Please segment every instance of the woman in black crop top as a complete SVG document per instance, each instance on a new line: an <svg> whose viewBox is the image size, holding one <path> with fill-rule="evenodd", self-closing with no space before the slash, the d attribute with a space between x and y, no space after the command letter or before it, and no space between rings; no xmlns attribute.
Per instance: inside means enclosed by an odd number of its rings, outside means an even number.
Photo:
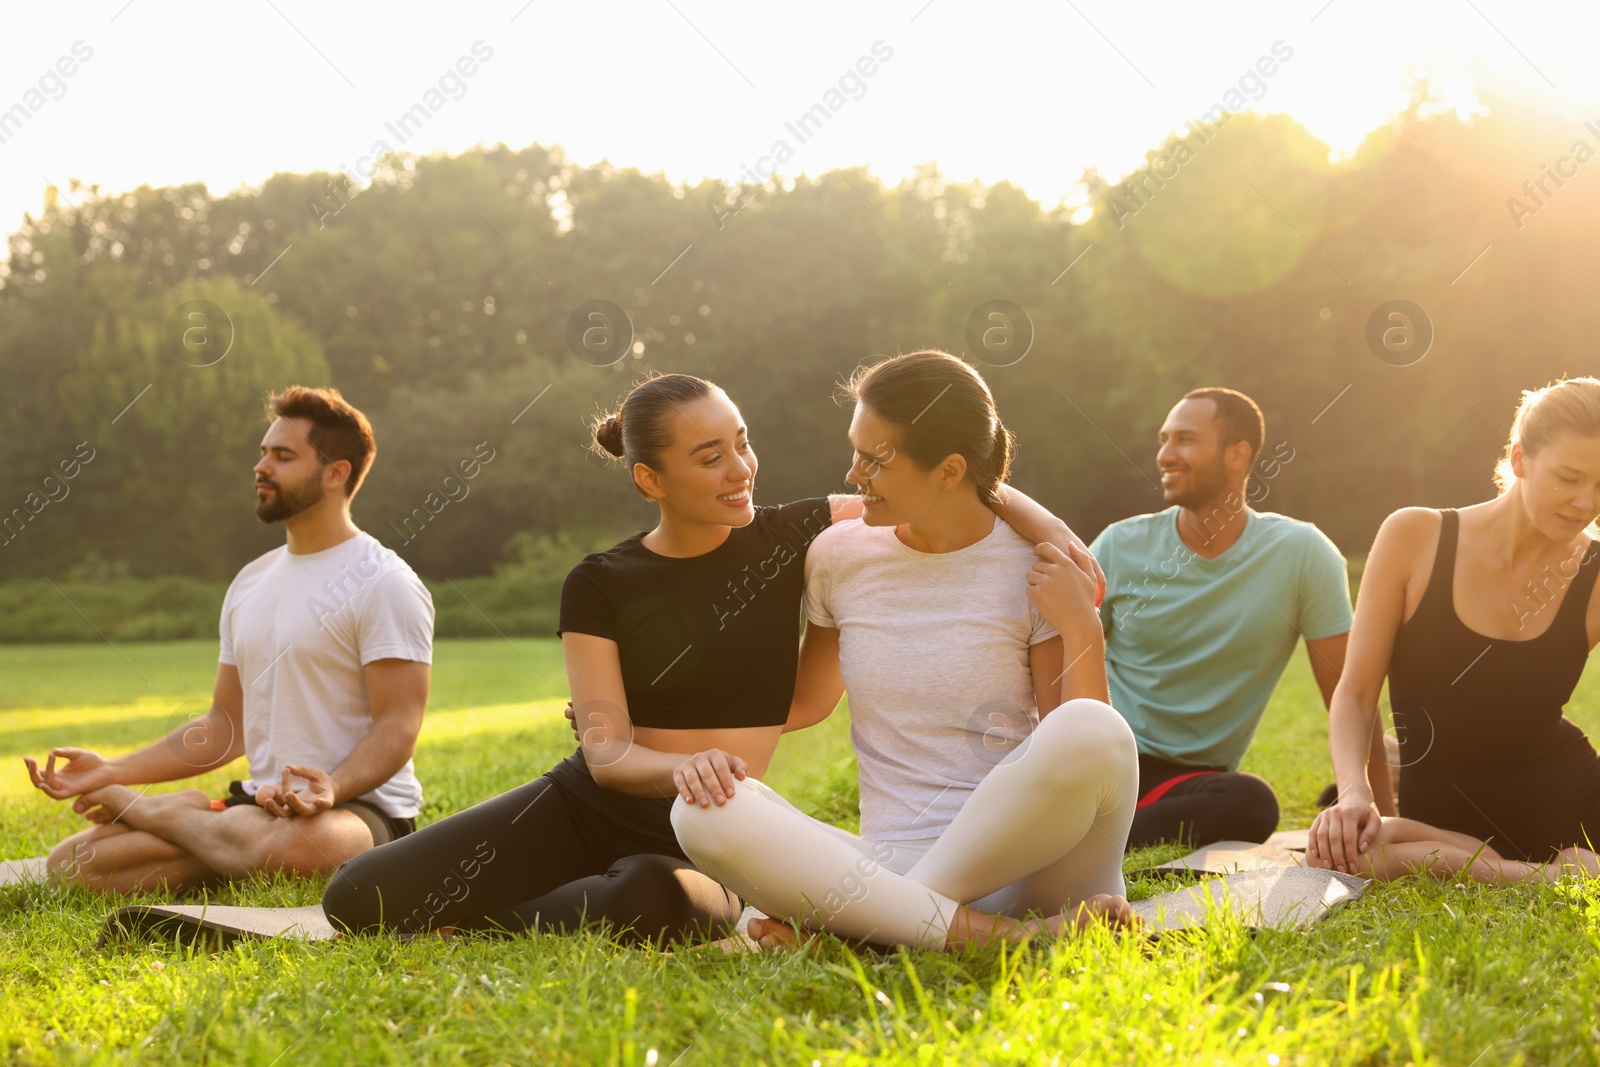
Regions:
<svg viewBox="0 0 1600 1067"><path fill-rule="evenodd" d="M674 796L705 805L724 802L739 776L764 773L787 719L796 684L805 553L812 540L833 521L861 514L855 495L815 498L777 507L753 507L752 491L758 464L738 410L716 385L687 375L665 375L643 381L596 430L596 442L608 455L625 459L638 492L661 509L658 526L580 561L563 587L559 624L580 744L577 752L531 782L355 858L332 877L322 903L331 922L354 931L574 929L586 922L605 921L628 938L656 941L692 936L735 924L743 908L738 898L690 864L668 819ZM1062 523L1013 490L1002 517L1036 540L1076 540Z"/></svg>
<svg viewBox="0 0 1600 1067"><path fill-rule="evenodd" d="M1433 875L1506 883L1532 878L1554 879L1574 870L1600 875L1600 754L1562 712L1600 635L1600 597L1593 594L1600 568L1600 380L1581 377L1524 394L1497 479L1502 491L1496 499L1460 510L1404 509L1388 517L1377 535L1363 578L1346 664L1332 703L1330 733L1340 800L1315 819L1307 852L1310 864L1389 880L1420 868ZM1364 772L1367 742L1386 673L1403 767L1397 819L1378 816Z"/></svg>

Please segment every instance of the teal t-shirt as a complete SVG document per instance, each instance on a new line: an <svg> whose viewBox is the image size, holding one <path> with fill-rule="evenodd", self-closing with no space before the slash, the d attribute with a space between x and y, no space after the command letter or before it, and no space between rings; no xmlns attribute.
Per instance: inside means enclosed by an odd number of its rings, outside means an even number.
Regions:
<svg viewBox="0 0 1600 1067"><path fill-rule="evenodd" d="M1198 556L1179 539L1176 506L1160 512L1119 521L1106 528L1090 547L1107 575L1107 590L1100 610L1106 637L1110 700L1132 727L1140 752L1185 765L1237 768L1300 636L1312 641L1348 632L1353 618L1343 556L1315 525L1273 513L1249 512L1240 539L1214 560Z"/></svg>

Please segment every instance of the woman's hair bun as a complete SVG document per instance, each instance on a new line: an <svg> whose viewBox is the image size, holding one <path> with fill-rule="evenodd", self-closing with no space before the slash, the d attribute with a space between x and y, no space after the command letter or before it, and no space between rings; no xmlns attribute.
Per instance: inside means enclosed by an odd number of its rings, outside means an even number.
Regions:
<svg viewBox="0 0 1600 1067"><path fill-rule="evenodd" d="M611 415L596 423L594 437L597 444L613 457L620 458L624 456L621 421L617 415Z"/></svg>

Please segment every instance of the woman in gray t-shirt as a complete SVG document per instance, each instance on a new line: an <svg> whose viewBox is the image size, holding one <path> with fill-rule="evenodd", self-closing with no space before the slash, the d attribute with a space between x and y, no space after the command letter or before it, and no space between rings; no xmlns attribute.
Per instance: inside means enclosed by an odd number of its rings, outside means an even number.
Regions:
<svg viewBox="0 0 1600 1067"><path fill-rule="evenodd" d="M918 352L890 359L857 374L848 387L857 405L849 434L855 454L849 477L864 499L864 517L826 530L814 544L806 564L808 625L789 730L825 719L845 688L851 695L852 735L861 767L862 834L858 836L809 818L753 777L717 807L675 804L671 818L681 846L697 866L773 917L869 941L953 948L1038 932L1040 926L1013 917L1039 910L1050 933L1095 919L1131 923L1120 864L1137 795L1136 744L1124 720L1108 703L1103 640L1095 605L1097 569L1081 545L1031 547L993 515L1014 446L982 378L967 364L942 352ZM752 924L753 937L787 929L777 922Z"/></svg>

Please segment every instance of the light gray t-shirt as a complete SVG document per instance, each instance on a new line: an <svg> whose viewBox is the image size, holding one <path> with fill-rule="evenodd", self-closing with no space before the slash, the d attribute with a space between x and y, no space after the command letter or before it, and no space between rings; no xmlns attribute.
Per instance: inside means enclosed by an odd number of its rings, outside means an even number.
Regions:
<svg viewBox="0 0 1600 1067"><path fill-rule="evenodd" d="M362 668L375 660L392 658L431 663L434 610L429 592L406 562L364 531L324 551L296 556L281 545L246 565L229 586L220 616L220 662L237 666L243 690L244 743L251 773L245 790L253 795L259 786L278 782L284 765L302 763L331 773L365 736L372 724ZM424 799L411 759L394 776L362 798L396 818L416 817Z"/></svg>
<svg viewBox="0 0 1600 1067"><path fill-rule="evenodd" d="M946 553L922 553L902 544L891 527L871 527L858 519L837 523L819 535L807 554L807 616L813 624L839 629L841 670L849 700L852 739L859 761L861 835L870 840L905 841L934 837L942 833L986 774L1037 725L1038 715L1030 666L1030 646L1055 637L1057 631L1028 601L1026 576L1035 558L1032 545L997 518L992 532L972 546Z"/></svg>

